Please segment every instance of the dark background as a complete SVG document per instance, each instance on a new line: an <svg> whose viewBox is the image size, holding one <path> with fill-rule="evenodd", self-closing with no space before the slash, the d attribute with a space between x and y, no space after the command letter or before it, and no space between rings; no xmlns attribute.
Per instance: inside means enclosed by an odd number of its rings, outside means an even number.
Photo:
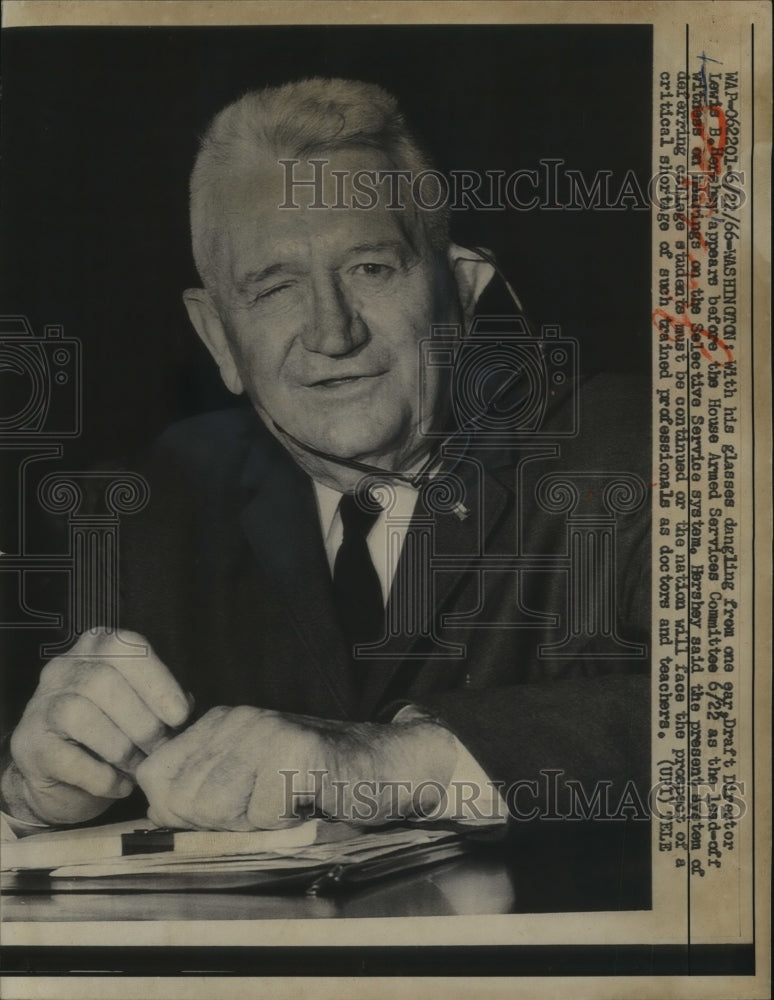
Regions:
<svg viewBox="0 0 774 1000"><path fill-rule="evenodd" d="M614 190L630 169L646 191L651 161L651 26L513 26L508 25L193 29L13 29L2 36L0 315L25 314L38 334L46 324L60 324L83 345L83 433L65 442L63 458L49 466L68 471L103 463L128 464L170 421L233 402L190 327L181 300L182 289L198 282L189 249L187 187L198 138L215 112L247 90L310 75L345 76L378 82L396 95L418 135L442 170L537 170L540 158L561 158L590 182L598 169L613 172ZM646 211L507 211L453 213L453 236L457 242L490 246L518 291L534 324L560 324L563 335L579 339L581 370L650 371L650 213ZM422 975L444 965L451 975L483 970L491 974L586 974L657 969L653 949L550 949L447 949L425 962L418 949L404 949L399 962L359 950L351 971L374 975L397 969ZM252 949L249 954L202 954L202 969L321 972L319 950L313 958L263 958ZM6 968L62 973L72 968L101 968L107 958L19 948L5 959ZM170 973L189 960L168 949L125 958L110 948L111 969ZM0 491L0 547L14 552L19 541L15 490L18 454L13 452L7 491ZM25 390L24 380L0 367L1 416L9 416ZM687 956L665 955L663 968L683 972ZM34 685L35 677L8 673L7 688ZM347 974L349 958L338 949L336 970Z"/></svg>
<svg viewBox="0 0 774 1000"><path fill-rule="evenodd" d="M131 29L14 29L2 33L2 163L0 271L0 314L26 314L37 334L50 322L83 341L84 431L65 447L70 468L106 461L126 462L173 420L232 402L190 327L181 302L181 289L198 283L188 246L187 183L199 136L214 113L246 90L314 74L347 76L379 82L396 95L440 169L537 169L539 158L558 157L590 181L597 169L613 171L615 192L628 169L635 170L645 191L650 170L651 30L649 26L400 26ZM649 370L652 329L650 323L650 213L646 211L508 211L453 212L453 237L459 242L492 247L535 324L559 323L564 335L580 338L582 369ZM0 377L7 399L19 398L19 376L5 371Z"/></svg>
<svg viewBox="0 0 774 1000"><path fill-rule="evenodd" d="M635 170L645 191L651 163L651 27L647 26L500 26L14 29L1 34L3 93L0 146L0 550L9 553L66 553L67 516L46 517L34 493L45 474L137 467L142 452L169 423L197 412L235 404L190 325L181 300L182 289L198 283L189 246L187 189L199 137L216 111L248 90L309 75L345 76L378 82L397 96L415 130L442 170L538 170L540 158L559 158L591 183L597 169L613 172L615 193L628 170ZM490 246L519 293L533 325L560 324L563 336L578 338L581 370L651 371L650 211L454 211L452 236L461 244ZM44 432L28 444L60 441L63 455L20 465L31 452L3 435L30 395L30 377L5 363L2 316L22 314L40 336L46 324L58 324L82 345L82 431L64 439L59 432L72 422L75 380L54 388ZM0 574L1 622L21 621L24 628L0 628L0 660L36 664L40 641L55 642L50 627L40 634L18 610L25 602L35 609L64 610L67 598L48 590L65 576L34 572ZM5 677L6 705L24 704L37 680L36 668ZM0 705L0 732L15 724ZM650 415L643 413L643 432L649 435Z"/></svg>

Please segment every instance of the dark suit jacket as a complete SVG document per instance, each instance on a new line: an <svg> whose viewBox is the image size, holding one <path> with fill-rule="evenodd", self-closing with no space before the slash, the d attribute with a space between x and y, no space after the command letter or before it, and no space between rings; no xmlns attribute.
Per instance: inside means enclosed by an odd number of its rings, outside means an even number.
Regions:
<svg viewBox="0 0 774 1000"><path fill-rule="evenodd" d="M469 516L463 521L452 512L431 515L436 638L393 636L387 643L388 658L370 662L364 696L357 698L350 659L334 614L330 577L311 482L247 408L198 416L171 428L161 439L150 468L151 502L143 513L124 520L122 526L120 623L143 634L195 698L199 714L216 705L247 704L338 719L390 719L400 704L413 703L435 715L461 739L494 781L538 780L541 795L546 786L541 770L581 782L588 798L598 781L614 783L613 802L633 780L644 798L649 780L650 717L647 649L650 593L649 495L634 512L616 516L614 607L595 584L603 574L599 563L570 586L568 513L587 530L610 527L602 500L604 477L572 479L581 490L574 511L547 510L545 475L628 472L649 478L648 397L636 380L605 380L588 383L582 392L581 435L560 446L550 434L534 439L537 450L510 448L507 453L472 443L456 468L464 483ZM579 600L620 642L572 632ZM519 552L530 566L520 574L501 560ZM438 655L437 638L463 648L463 655ZM555 647L570 632L564 651Z"/></svg>
<svg viewBox="0 0 774 1000"><path fill-rule="evenodd" d="M517 813L502 844L486 842L486 852L505 851L520 910L637 908L649 905L649 823L621 821L647 817L630 790L645 804L649 778L650 497L615 519L613 604L603 588L604 565L593 563L592 535L611 542L606 482L624 472L650 479L649 388L636 380L604 378L582 387L579 436L559 441L552 430L568 426L559 408L528 447L498 449L473 441L456 465L469 515L463 522L453 513L427 514L419 500L402 559L430 524L435 639L457 644L464 655L432 656L439 644L425 637L393 636L387 641L388 658L370 662L362 698L334 615L330 577L311 483L248 408L210 414L173 426L162 438L146 471L152 496L144 512L122 518L120 525L120 623L143 634L195 698L197 715L216 705L248 704L333 718L390 720L399 706L411 702L430 712L457 734L494 781L536 783L505 801ZM4 678L2 731L11 732L36 684L40 645L66 636L12 629L1 636L11 669ZM606 810L613 822L552 821L573 811L567 781L581 782L586 801L607 782ZM57 594L62 573L40 579L40 593L27 593L34 607L65 610L68 594ZM145 807L137 793L113 806L100 822L137 816ZM584 571L570 584L570 566L585 552ZM520 822L536 806L546 821ZM66 551L66 540L47 551Z"/></svg>

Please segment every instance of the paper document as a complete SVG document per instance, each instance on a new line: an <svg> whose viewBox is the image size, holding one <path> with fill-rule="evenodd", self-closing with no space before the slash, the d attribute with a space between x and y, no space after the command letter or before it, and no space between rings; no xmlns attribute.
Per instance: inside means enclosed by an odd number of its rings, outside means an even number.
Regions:
<svg viewBox="0 0 774 1000"><path fill-rule="evenodd" d="M457 836L449 831L422 827L393 827L374 830L314 819L287 829L249 832L160 830L146 819L104 826L44 833L2 845L0 869L5 872L44 871L51 879L108 878L122 876L179 874L196 875L312 868L327 865L358 864L411 848L424 846Z"/></svg>

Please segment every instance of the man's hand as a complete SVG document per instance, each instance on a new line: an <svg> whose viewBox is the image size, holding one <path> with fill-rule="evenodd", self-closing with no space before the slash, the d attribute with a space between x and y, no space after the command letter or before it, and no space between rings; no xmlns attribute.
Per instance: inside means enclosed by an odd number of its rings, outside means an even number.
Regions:
<svg viewBox="0 0 774 1000"><path fill-rule="evenodd" d="M248 831L292 826L313 809L332 818L377 824L434 808L451 778L456 760L454 738L442 727L426 719L390 724L338 722L241 706L236 708L217 707L148 757L137 769L137 780L150 802L149 817L161 826Z"/></svg>
<svg viewBox="0 0 774 1000"><path fill-rule="evenodd" d="M147 755L159 747L188 716L192 705L173 677L142 637L129 632L84 634L68 653L51 660L42 671L39 683L10 742L13 762L2 777L3 796L16 819L56 824L70 824L89 820L104 811L113 800L127 796L133 790L135 768ZM144 644L145 655L133 654L132 645Z"/></svg>

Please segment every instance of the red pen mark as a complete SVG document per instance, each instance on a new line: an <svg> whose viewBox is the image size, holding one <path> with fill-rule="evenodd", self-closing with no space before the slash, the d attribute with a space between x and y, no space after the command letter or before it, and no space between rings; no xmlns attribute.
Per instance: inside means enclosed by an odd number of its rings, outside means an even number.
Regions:
<svg viewBox="0 0 774 1000"><path fill-rule="evenodd" d="M700 228L699 224L696 218L700 211L698 207L692 208L689 216L685 215L677 215L676 217L685 223L690 233L699 243L703 250L708 251L708 247Z"/></svg>
<svg viewBox="0 0 774 1000"><path fill-rule="evenodd" d="M727 138L727 126L725 113L720 105L701 105L692 109L691 114L692 124L704 143L703 147L695 147L694 152L699 155L698 165L701 171L716 180L720 175L723 155L725 151ZM717 120L718 136L716 141L708 135L706 121L709 116L713 116Z"/></svg>
<svg viewBox="0 0 774 1000"><path fill-rule="evenodd" d="M652 314L653 324L659 332L663 332L670 343L681 343L685 335L685 328L690 329L690 338L693 343L698 346L701 354L710 362L720 365L726 365L734 360L733 356L731 351L721 338L707 331L698 324L692 324L686 314L679 318L658 307ZM725 352L726 360L717 359L701 342L704 337L711 345ZM675 331L675 336L670 335L667 330L673 326Z"/></svg>
<svg viewBox="0 0 774 1000"><path fill-rule="evenodd" d="M709 217L716 214L716 202L713 197L712 184L720 178L723 158L727 142L727 122L722 106L704 104L691 109L691 122L702 144L692 148L692 159L699 175L680 179L680 183L688 189L687 198L690 207L686 214L677 216L686 226L691 236L707 254L709 249L701 227L702 213ZM702 356L712 363L726 365L734 360L731 350L717 334L710 333L699 324L692 323L686 312L680 318L658 307L652 314L653 325L672 344L682 343L686 330L690 330L690 341L698 347ZM686 250L688 290L698 289L699 258ZM727 359L721 360L711 352L719 350L725 353ZM714 119L715 137L709 135L710 119ZM704 342L708 340L711 351ZM674 328L674 337L670 332Z"/></svg>
<svg viewBox="0 0 774 1000"><path fill-rule="evenodd" d="M693 165L698 168L699 177L681 178L682 185L690 189L689 197L690 209L689 214L677 216L685 223L693 237L698 241L703 250L708 250L700 224L703 207L709 217L716 214L711 184L719 179L721 173L722 161L727 142L727 128L726 117L721 107L717 105L702 105L692 109L691 114L692 126L703 143L692 150ZM708 135L709 118L714 118L718 132L717 140Z"/></svg>
<svg viewBox="0 0 774 1000"><path fill-rule="evenodd" d="M698 268L694 268L693 265L698 264L698 259L691 254L690 251L687 251L687 258L690 266L689 269L688 279L689 289L695 289L699 287L699 283L694 276L694 271L698 272Z"/></svg>

